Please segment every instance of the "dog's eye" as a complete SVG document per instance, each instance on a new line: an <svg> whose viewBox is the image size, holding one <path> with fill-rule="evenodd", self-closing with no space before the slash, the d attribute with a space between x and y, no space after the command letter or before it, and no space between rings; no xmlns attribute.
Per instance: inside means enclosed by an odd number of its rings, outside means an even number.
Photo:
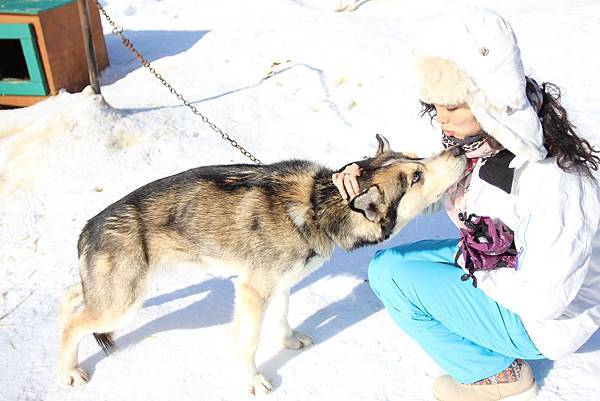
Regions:
<svg viewBox="0 0 600 401"><path fill-rule="evenodd" d="M412 186L420 181L421 181L422 175L423 174L419 171L415 171L415 173L413 175L412 182Z"/></svg>

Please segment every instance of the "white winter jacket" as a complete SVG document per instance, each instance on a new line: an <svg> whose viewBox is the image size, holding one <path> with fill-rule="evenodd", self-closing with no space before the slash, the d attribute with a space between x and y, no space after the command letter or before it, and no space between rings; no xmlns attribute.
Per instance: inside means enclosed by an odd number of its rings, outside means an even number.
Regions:
<svg viewBox="0 0 600 401"><path fill-rule="evenodd" d="M414 52L413 59L419 90L418 97L424 103L447 105L467 104L482 128L516 156L504 170L514 173L514 178L503 181L502 188L488 183L490 176L500 174L500 170L487 165L485 180L478 175L484 162L480 159L472 174L470 186L464 198L467 213L498 218L515 232L515 242L519 253L517 269L502 268L487 272L476 272L478 287L497 302L520 316L531 338L542 354L551 359L563 357L577 350L600 326L600 268L598 260L591 260L594 238L600 223L600 193L598 182L565 172L558 167L554 158L546 158L542 128L536 112L527 100L525 74L516 37L509 23L492 10L476 7L460 7L434 19L423 30L424 34Z"/></svg>
<svg viewBox="0 0 600 401"><path fill-rule="evenodd" d="M600 222L600 189L597 181L562 171L556 164L554 157L536 162L523 162L515 158L509 166L515 168L512 188L509 193L481 179L478 172L485 161L479 160L472 174L470 185L465 195L465 205L468 213L500 219L514 231L516 247L519 253L517 269L502 268L486 272L482 271L475 272L479 288L498 303L519 315L532 340L542 354L550 359L557 359L575 352L600 326L600 248L600 238L596 237ZM596 248L596 260L591 260L594 244Z"/></svg>

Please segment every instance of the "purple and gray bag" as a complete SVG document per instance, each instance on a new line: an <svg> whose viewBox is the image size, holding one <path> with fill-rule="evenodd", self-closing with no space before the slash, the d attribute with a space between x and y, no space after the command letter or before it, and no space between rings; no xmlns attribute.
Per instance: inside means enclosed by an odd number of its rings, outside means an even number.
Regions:
<svg viewBox="0 0 600 401"><path fill-rule="evenodd" d="M471 278L474 287L477 287L477 282L474 271L487 271L502 267L515 268L517 263L517 253L514 241L514 234L507 226L500 222L495 222L489 217L481 217L471 213L468 217L463 213L459 213L458 217L463 222L466 228L460 228L461 238L461 242L455 261L458 266L458 258L462 255L465 265L465 269L469 272L461 275L461 280L465 281Z"/></svg>

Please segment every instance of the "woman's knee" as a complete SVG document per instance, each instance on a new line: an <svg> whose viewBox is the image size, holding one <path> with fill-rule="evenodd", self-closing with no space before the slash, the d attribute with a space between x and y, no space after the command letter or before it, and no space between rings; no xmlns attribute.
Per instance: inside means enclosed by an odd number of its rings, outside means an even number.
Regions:
<svg viewBox="0 0 600 401"><path fill-rule="evenodd" d="M460 270L448 269L448 265L433 259L429 253L437 252L440 244L444 245L443 241L420 241L418 242L377 251L370 263L368 269L368 275L370 286L381 299L380 294L390 291L398 291L410 293L416 291L424 286L429 287L434 286L434 283L445 279L447 274L459 274Z"/></svg>
<svg viewBox="0 0 600 401"><path fill-rule="evenodd" d="M370 263L368 269L368 275L369 283L374 292L379 296L380 292L385 292L386 288L391 284L398 281L402 282L407 281L401 277L407 270L407 265L410 261L405 260L402 253L399 252L394 248L377 251Z"/></svg>

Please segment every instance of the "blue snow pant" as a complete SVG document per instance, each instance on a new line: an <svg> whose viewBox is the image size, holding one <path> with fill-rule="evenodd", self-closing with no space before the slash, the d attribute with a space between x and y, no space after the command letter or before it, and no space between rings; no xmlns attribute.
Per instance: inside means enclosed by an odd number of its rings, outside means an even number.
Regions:
<svg viewBox="0 0 600 401"><path fill-rule="evenodd" d="M454 265L454 257L458 249L458 239L427 240L378 251L369 265L369 281L373 290L397 324L409 335L451 376L460 383L471 383L493 375L507 368L515 358L528 359L540 359L544 358L530 339L518 315L504 308L472 285L471 281L461 281L462 270Z"/></svg>

